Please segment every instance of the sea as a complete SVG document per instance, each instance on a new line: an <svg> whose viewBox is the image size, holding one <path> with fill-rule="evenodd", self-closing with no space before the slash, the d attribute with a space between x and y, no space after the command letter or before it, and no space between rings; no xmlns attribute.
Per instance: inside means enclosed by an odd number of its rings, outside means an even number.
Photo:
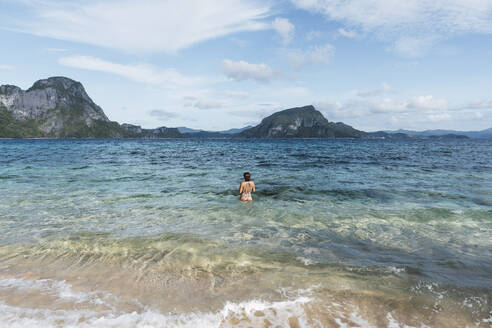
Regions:
<svg viewBox="0 0 492 328"><path fill-rule="evenodd" d="M0 327L394 327L492 327L492 140L326 140L304 139L289 140L183 139L137 140L0 140ZM249 171L257 187L251 203L240 202L238 188L244 172Z"/></svg>

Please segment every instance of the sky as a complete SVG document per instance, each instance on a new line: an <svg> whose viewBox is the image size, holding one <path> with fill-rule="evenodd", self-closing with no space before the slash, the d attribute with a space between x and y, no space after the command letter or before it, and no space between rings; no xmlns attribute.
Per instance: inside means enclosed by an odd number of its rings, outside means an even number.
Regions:
<svg viewBox="0 0 492 328"><path fill-rule="evenodd" d="M492 127L492 0L265 0L261 1L245 0L0 0L0 84L13 84L27 90L36 80L53 76L65 76L81 82L92 99L101 106L110 120L140 125L146 128L183 126L209 130L221 130L257 124L265 117L278 110L312 104L330 121L343 122L363 131L406 129L418 130L433 129L479 130Z"/></svg>

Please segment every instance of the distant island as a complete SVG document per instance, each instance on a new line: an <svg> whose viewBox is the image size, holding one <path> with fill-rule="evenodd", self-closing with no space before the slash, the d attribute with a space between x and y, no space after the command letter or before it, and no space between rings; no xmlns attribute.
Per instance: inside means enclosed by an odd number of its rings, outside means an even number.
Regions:
<svg viewBox="0 0 492 328"><path fill-rule="evenodd" d="M163 127L155 129L143 129L137 126L110 121L101 108L93 102L86 92L81 83L65 77L52 77L35 82L32 87L25 91L16 86L10 85L0 85L0 137L7 138L37 138L41 137L62 138L176 138L184 137L177 129Z"/></svg>
<svg viewBox="0 0 492 328"><path fill-rule="evenodd" d="M425 138L440 139L479 138L492 138L492 128L487 130L462 132L458 131L434 130L434 133L403 130L393 131L363 132L341 122L330 122L317 110L311 105L283 110L266 117L258 125L222 131L212 131L196 130L183 127L173 128L164 126L153 129L145 129L139 126L125 123L121 124L109 120L102 109L91 100L81 83L65 77L52 77L35 82L27 91L13 85L0 85L0 138L344 138L397 139Z"/></svg>

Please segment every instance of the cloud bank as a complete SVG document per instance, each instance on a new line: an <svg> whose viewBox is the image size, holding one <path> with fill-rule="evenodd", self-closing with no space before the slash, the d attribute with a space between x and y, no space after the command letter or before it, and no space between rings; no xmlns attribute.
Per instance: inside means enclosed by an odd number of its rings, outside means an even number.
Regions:
<svg viewBox="0 0 492 328"><path fill-rule="evenodd" d="M335 53L335 48L329 44L324 44L326 45L312 47L304 51L299 50L295 51L291 51L288 55L289 63L296 68L301 68L305 66L316 64L327 63L332 59Z"/></svg>
<svg viewBox="0 0 492 328"><path fill-rule="evenodd" d="M202 82L202 78L198 77L192 77L186 76L171 68L165 69L159 69L153 66L145 64L136 64L132 65L115 63L95 57L87 56L77 56L62 57L59 61L61 65L69 67L115 74L136 82L160 85L166 87L183 87L196 85Z"/></svg>
<svg viewBox="0 0 492 328"><path fill-rule="evenodd" d="M339 30L340 34L347 37L352 37L361 34L373 34L382 40L388 41L394 44L391 48L401 55L411 57L420 56L439 40L468 33L492 34L492 0L436 0L432 1L424 0L388 0L291 0L294 5L302 9L323 14L329 20L340 22L345 28Z"/></svg>
<svg viewBox="0 0 492 328"><path fill-rule="evenodd" d="M36 35L84 43L136 53L151 53L156 52L173 53L203 41L239 32L252 31L270 28L272 27L263 20L269 16L270 10L269 3L243 0L210 0L205 3L199 0L126 0L120 1L106 0L96 1L92 0L84 1L59 2L49 0L45 1L28 1L24 2L34 13L34 17L20 21L11 21L11 25L18 30Z"/></svg>
<svg viewBox="0 0 492 328"><path fill-rule="evenodd" d="M238 81L251 79L260 82L267 82L275 78L278 74L269 66L263 63L259 64L255 64L249 63L245 61L234 61L226 59L222 64L222 68L224 73L227 77Z"/></svg>
<svg viewBox="0 0 492 328"><path fill-rule="evenodd" d="M292 40L294 35L295 27L288 19L284 18L276 18L272 23L272 28L278 33L282 40L282 42L285 46L289 44Z"/></svg>

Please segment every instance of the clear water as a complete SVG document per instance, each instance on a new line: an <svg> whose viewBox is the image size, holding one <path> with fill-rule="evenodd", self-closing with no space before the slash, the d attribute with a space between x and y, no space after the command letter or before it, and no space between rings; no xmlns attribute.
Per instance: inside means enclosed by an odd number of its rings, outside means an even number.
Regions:
<svg viewBox="0 0 492 328"><path fill-rule="evenodd" d="M318 327L385 326L490 326L492 322L492 141L474 140L428 141L328 140L0 140L0 321L10 326L151 326L209 326L213 327L244 326ZM250 171L257 187L253 203L240 203L237 190L244 171Z"/></svg>

